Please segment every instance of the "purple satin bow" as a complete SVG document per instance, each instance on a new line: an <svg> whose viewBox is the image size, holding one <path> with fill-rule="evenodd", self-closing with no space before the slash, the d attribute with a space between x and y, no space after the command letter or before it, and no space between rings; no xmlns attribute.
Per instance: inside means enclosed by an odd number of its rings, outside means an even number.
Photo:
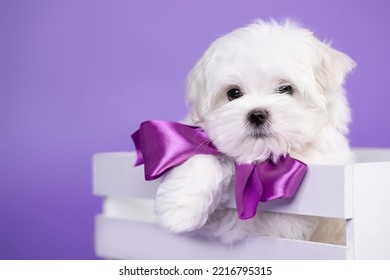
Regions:
<svg viewBox="0 0 390 280"><path fill-rule="evenodd" d="M206 133L200 128L173 122L152 120L142 123L139 130L132 134L132 138L136 147L137 157L135 167L144 163L146 180L153 180L161 176L172 168L182 163L195 154L204 154L219 155L221 154L211 142ZM300 161L293 158L287 155L280 157L276 164L269 160L258 163L243 164L235 163L235 190L236 204L239 217L243 220L251 218L256 214L256 210L259 202L264 202L280 198L290 198L294 195L302 181L307 170L307 165Z"/></svg>

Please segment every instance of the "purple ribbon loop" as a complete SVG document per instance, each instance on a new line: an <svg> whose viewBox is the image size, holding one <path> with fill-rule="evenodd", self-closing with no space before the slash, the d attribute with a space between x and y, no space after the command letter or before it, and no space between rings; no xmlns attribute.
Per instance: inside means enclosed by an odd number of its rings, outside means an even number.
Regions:
<svg viewBox="0 0 390 280"><path fill-rule="evenodd" d="M161 176L174 167L182 163L195 154L202 154L219 155L221 154L212 143L205 132L200 128L173 122L152 120L142 123L139 130L132 134L132 138L136 148L137 158L135 166L144 164L146 180L153 180ZM260 201L265 202L280 198L288 198L294 195L302 181L307 170L307 165L287 155L280 157L276 164L269 160L260 163L242 164L235 163L235 190L236 204L239 217L244 220L251 218L256 214L256 210Z"/></svg>
<svg viewBox="0 0 390 280"><path fill-rule="evenodd" d="M204 131L197 127L189 126L173 122L152 120L154 121L149 121L143 122L138 130L131 136L135 145L137 153L137 158L135 166L144 164L145 168L145 180L153 180L163 175L171 168L179 165L195 154L209 154L216 155L220 154L211 142Z"/></svg>

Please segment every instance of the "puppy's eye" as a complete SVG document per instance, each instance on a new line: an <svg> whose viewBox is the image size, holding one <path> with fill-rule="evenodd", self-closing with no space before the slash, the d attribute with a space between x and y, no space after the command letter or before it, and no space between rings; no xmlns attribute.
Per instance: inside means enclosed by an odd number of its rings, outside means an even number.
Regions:
<svg viewBox="0 0 390 280"><path fill-rule="evenodd" d="M243 96L243 92L238 88L232 88L227 91L227 96L229 100L230 101L231 101L240 97Z"/></svg>
<svg viewBox="0 0 390 280"><path fill-rule="evenodd" d="M288 85L283 85L279 86L276 92L280 94L288 94L292 95L294 91L293 87L292 86L287 84Z"/></svg>

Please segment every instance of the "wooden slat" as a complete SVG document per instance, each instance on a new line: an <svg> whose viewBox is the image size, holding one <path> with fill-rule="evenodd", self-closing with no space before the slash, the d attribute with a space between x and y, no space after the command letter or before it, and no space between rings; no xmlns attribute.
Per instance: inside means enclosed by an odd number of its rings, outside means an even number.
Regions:
<svg viewBox="0 0 390 280"><path fill-rule="evenodd" d="M352 253L350 247L335 245L315 243L306 241L291 240L269 237L261 237L255 238L245 241L245 243L230 247L222 245L216 242L198 238L183 235L171 234L165 232L152 223L135 222L109 218L102 216L96 216L96 242L95 247L98 255L105 258L124 259L260 259L348 259Z"/></svg>
<svg viewBox="0 0 390 280"><path fill-rule="evenodd" d="M350 199L352 185L350 183L352 174L349 166L330 166L312 165L295 197L291 199L284 199L266 203L260 205L260 209L274 212L298 214L342 218L352 218L352 213ZM160 180L150 181L144 181L143 166L133 167L135 157L135 153L102 153L94 155L93 166L93 181L95 194L102 196L122 197L148 199L153 199ZM233 192L233 187L231 187L230 201L224 206L234 208L235 206L235 200Z"/></svg>

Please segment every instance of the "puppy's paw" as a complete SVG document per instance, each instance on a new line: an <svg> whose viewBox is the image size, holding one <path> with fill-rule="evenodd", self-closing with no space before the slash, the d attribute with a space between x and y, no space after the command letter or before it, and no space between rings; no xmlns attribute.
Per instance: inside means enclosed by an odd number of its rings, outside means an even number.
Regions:
<svg viewBox="0 0 390 280"><path fill-rule="evenodd" d="M232 168L226 164L222 163L217 157L209 155L195 155L181 165L171 170L166 176L158 189L156 198L155 209L158 223L163 227L170 231L175 233L191 231L201 227L205 224L210 213L212 213L220 203L223 187L231 180L232 172Z"/></svg>

